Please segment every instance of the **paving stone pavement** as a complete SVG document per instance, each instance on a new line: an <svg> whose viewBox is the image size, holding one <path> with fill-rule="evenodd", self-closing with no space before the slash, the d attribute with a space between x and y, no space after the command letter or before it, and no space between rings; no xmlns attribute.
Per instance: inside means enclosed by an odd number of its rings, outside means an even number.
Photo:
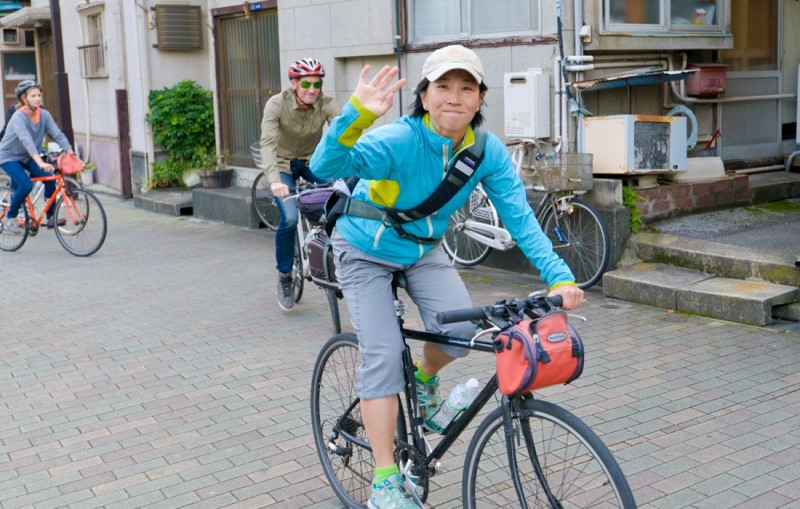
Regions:
<svg viewBox="0 0 800 509"><path fill-rule="evenodd" d="M3 316L0 320L0 498L1 508L307 508L341 508L321 472L309 428L309 381L316 353L331 331L325 295L310 284L295 311L283 312L275 305L271 233L156 214L134 208L132 202L103 195L109 219L108 239L99 253L85 260L63 251L51 232L43 232L15 253L0 253ZM615 454L630 481L640 508L800 508L800 338L796 333L734 324L608 299L595 289L581 312L589 322L577 325L588 348L584 375L570 386L544 389L539 395L570 408L596 431ZM477 305L524 294L536 286L536 280L481 267L462 271ZM459 508L461 465L469 436L444 461L445 473L438 477L428 503L435 508ZM444 390L472 375L487 381L492 369L491 355L475 354L443 371Z"/></svg>

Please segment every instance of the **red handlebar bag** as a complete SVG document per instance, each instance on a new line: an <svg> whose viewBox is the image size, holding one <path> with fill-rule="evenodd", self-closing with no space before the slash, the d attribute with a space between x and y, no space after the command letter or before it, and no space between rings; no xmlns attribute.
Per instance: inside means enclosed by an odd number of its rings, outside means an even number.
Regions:
<svg viewBox="0 0 800 509"><path fill-rule="evenodd" d="M84 163L76 156L73 154L65 153L57 158L57 166L63 175L74 175L84 170Z"/></svg>
<svg viewBox="0 0 800 509"><path fill-rule="evenodd" d="M584 361L584 349L583 344L576 330L568 324L566 313L558 310L533 319L527 319L500 333L494 338L493 343L496 355L496 366L499 388L504 395L514 395L557 384L567 384L578 378L582 373Z"/></svg>

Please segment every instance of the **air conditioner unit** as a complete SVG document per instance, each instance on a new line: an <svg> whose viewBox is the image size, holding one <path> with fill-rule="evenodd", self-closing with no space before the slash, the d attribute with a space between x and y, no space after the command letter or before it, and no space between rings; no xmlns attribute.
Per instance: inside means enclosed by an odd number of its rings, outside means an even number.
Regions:
<svg viewBox="0 0 800 509"><path fill-rule="evenodd" d="M599 117L584 117L584 152L593 154L593 174L632 174L678 172L685 172L687 167L687 118L679 116L614 115Z"/></svg>
<svg viewBox="0 0 800 509"><path fill-rule="evenodd" d="M507 138L550 138L550 99L549 76L541 73L541 69L530 69L526 72L512 72L504 74L504 133Z"/></svg>

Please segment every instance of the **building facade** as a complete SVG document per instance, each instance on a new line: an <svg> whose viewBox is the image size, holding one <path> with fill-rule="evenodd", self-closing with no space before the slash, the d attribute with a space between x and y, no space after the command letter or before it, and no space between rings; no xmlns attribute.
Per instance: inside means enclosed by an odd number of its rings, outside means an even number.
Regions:
<svg viewBox="0 0 800 509"><path fill-rule="evenodd" d="M363 65L398 65L408 83L384 123L408 111L424 60L432 49L458 42L475 49L485 65L489 90L486 99L487 128L502 136L518 118L529 106L520 101L505 103L506 73L540 73L548 78L535 94L546 94L548 129L533 133L567 152L585 149L584 117L616 115L686 115L694 117L696 143L689 155L719 155L728 167L774 164L796 149L800 3L793 0L418 0L270 0L243 3L230 0L66 0L60 2L63 47L75 141L85 156L97 165L98 182L125 195L143 192L152 162L160 156L145 120L148 93L189 78L214 92L218 149L231 152L237 185L247 186L257 174L248 148L258 140L261 114L267 98L289 85L286 70L292 60L310 55L322 61L328 70L324 90L344 103L351 94ZM44 82L47 107L54 50L48 44L49 20L39 19L32 9L47 13L49 2L36 0L26 5L0 20L11 42L0 47L3 56L5 96L19 75L18 53L35 53L35 75ZM719 85L715 90L686 87L688 68Z"/></svg>

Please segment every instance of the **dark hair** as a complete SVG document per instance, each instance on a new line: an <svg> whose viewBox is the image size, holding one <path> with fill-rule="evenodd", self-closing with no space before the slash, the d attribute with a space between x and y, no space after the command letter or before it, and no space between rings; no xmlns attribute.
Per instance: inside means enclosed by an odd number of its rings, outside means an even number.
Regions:
<svg viewBox="0 0 800 509"><path fill-rule="evenodd" d="M426 91L430 83L430 81L426 78L424 76L415 89L414 93L416 97L410 108L411 114L409 115L422 117L426 112L421 100L420 93ZM482 106L486 103L482 100L481 107L470 122L471 127L474 128L478 127L483 124L484 118L482 111ZM483 93L489 89L484 83L480 83L478 92Z"/></svg>

